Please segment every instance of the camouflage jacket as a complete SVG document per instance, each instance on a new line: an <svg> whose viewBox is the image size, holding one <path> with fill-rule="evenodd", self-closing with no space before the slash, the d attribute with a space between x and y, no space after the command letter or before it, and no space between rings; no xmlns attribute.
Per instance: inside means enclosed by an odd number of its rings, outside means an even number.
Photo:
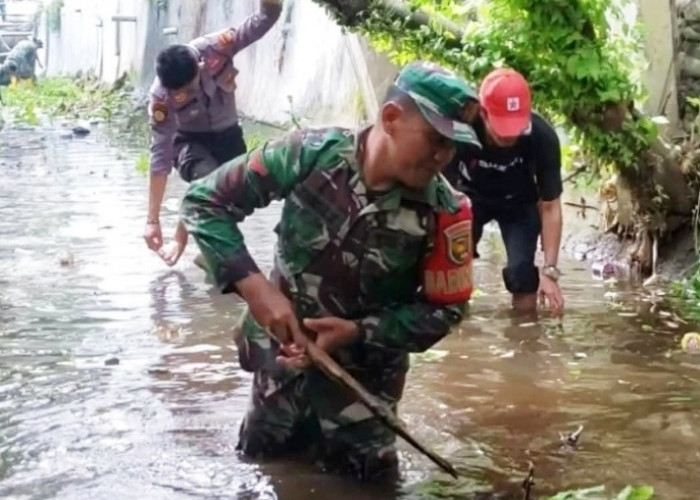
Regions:
<svg viewBox="0 0 700 500"><path fill-rule="evenodd" d="M339 128L299 130L227 163L205 178L192 183L183 200L181 217L202 251L217 284L224 293L236 291L233 283L259 270L247 250L238 224L255 209L266 206L273 200L284 199L281 218L275 229L278 239L271 278L293 301L299 318L333 316L355 320L360 327L361 341L335 356L346 366L393 366L400 371L407 368L407 351L422 351L437 342L462 320L466 303L441 306L427 302L421 292L422 261L432 247L436 211L455 212L459 194L440 176L421 193L398 187L375 195L366 190L358 160L366 131L355 132ZM275 370L276 346L247 313L243 315L239 357L243 368L252 371L262 369Z"/></svg>

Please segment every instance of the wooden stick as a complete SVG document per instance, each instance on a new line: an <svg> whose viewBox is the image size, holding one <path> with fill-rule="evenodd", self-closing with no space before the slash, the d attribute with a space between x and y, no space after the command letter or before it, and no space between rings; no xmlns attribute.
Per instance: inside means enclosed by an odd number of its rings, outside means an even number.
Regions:
<svg viewBox="0 0 700 500"><path fill-rule="evenodd" d="M586 210L591 210L598 211L598 208L592 205L576 204L578 203L568 202L564 202L565 205L583 209Z"/></svg>
<svg viewBox="0 0 700 500"><path fill-rule="evenodd" d="M529 464L529 470L528 475L522 484L523 492L523 500L531 500L532 489L535 483L534 478L534 466L531 461Z"/></svg>
<svg viewBox="0 0 700 500"><path fill-rule="evenodd" d="M588 166L589 165L585 164L577 167L572 173L567 176L562 180L562 184L568 182L579 175L587 170Z"/></svg>
<svg viewBox="0 0 700 500"><path fill-rule="evenodd" d="M426 446L419 442L408 430L404 424L385 403L370 393L329 355L309 338L305 347L305 352L313 363L330 378L352 391L359 401L364 405L386 426L404 439L415 448L454 478L458 478L458 473L451 463ZM276 341L281 344L273 332L267 329L267 334Z"/></svg>

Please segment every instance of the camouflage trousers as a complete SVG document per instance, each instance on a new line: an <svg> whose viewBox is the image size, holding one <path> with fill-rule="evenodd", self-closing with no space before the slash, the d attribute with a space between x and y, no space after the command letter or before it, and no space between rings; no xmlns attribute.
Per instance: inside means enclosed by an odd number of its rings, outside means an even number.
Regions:
<svg viewBox="0 0 700 500"><path fill-rule="evenodd" d="M389 430L346 390L317 370L311 369L292 376L285 371L282 377L264 370L255 372L252 387L252 392L246 416L241 424L238 449L246 455L258 458L274 458L285 454L311 450L316 459L320 459L326 471L350 475L362 480L395 479L398 474L398 461L395 445L395 434ZM361 383L371 392L378 395L396 411L398 397L391 397L377 388L383 378L381 373L362 378ZM405 374L400 374L402 391Z"/></svg>

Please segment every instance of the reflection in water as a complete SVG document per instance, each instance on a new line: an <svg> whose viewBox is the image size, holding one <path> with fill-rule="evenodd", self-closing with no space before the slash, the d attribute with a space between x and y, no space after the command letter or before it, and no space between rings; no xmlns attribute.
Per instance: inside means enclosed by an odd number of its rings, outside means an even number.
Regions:
<svg viewBox="0 0 700 500"><path fill-rule="evenodd" d="M418 498L415 483L440 476L432 464L400 441L404 482L399 493L319 473L313 465L284 461L257 463L242 461L235 449L239 424L246 407L251 375L239 370L231 330L243 307L234 295L219 295L192 261L198 250L192 244L172 270L147 250L140 237L145 209L147 179L133 168L135 151L110 148L96 136L73 140L60 140L55 132L4 131L3 136L0 239L0 498L138 498L351 499ZM567 315L561 325L544 313L537 320L512 316L508 310L510 299L499 278L504 256L498 235L487 232L474 274L479 287L468 322L437 346L446 356L416 356L400 412L416 435L456 462L470 491L499 491L516 499L530 460L536 465L537 492L604 483L613 488L644 481L654 485L660 498L678 500L694 497L695 479L688 466L698 462L699 358L677 352L679 337L693 326L674 323L661 315L664 305L639 301L634 291L592 280L577 262L564 263ZM263 269L270 269L278 203L255 214L242 225L247 243ZM177 201L185 186L174 176L169 186L165 234L174 230ZM577 448L562 446L561 438L582 425L584 429ZM118 358L119 365L105 366L107 358Z"/></svg>

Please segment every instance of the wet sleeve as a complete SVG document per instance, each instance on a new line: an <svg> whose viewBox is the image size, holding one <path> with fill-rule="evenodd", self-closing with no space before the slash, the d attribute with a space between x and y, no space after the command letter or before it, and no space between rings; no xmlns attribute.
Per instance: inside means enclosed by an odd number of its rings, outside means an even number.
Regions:
<svg viewBox="0 0 700 500"><path fill-rule="evenodd" d="M540 199L544 201L551 201L560 197L563 191L563 186L561 174L561 151L559 139L554 129L539 116L533 115L533 142L530 149L535 164L536 180L539 192Z"/></svg>
<svg viewBox="0 0 700 500"><path fill-rule="evenodd" d="M298 182L304 179L318 162L323 146L305 143L305 132L296 131L275 142L269 142L254 151L225 163L210 175L192 183L186 192L181 207L181 218L189 232L195 239L219 288L225 293L235 292L235 282L260 271L247 250L239 224L257 208L265 207L273 201L285 198Z"/></svg>
<svg viewBox="0 0 700 500"><path fill-rule="evenodd" d="M168 175L172 170L174 159L174 152L173 139L176 129L175 119L174 115L165 102L152 96L149 105L148 112L149 124L151 131L151 141L149 146L150 154L149 168L152 175Z"/></svg>
<svg viewBox="0 0 700 500"><path fill-rule="evenodd" d="M232 27L206 37L210 43L214 43L218 51L229 57L233 57L235 54L261 38L271 29L280 16L282 8L281 0L260 0L260 6L259 10L245 19L241 25L237 27Z"/></svg>
<svg viewBox="0 0 700 500"><path fill-rule="evenodd" d="M360 336L363 342L385 348L406 350L412 352L421 352L427 350L448 334L451 328L459 324L465 316L467 301L445 306L433 304L423 300L407 304L384 310L378 314L366 317L358 321Z"/></svg>

